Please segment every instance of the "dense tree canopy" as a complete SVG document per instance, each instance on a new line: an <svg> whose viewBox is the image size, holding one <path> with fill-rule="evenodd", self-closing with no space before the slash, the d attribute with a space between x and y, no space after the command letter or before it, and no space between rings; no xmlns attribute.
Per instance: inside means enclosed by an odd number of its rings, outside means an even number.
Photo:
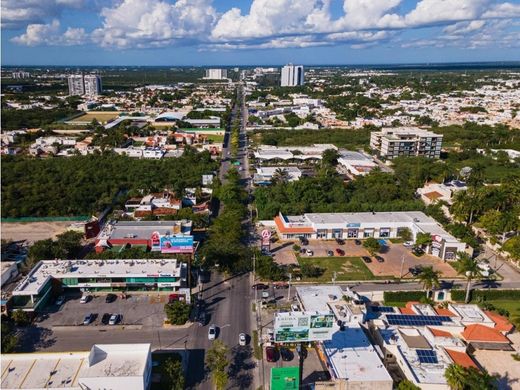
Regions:
<svg viewBox="0 0 520 390"><path fill-rule="evenodd" d="M194 187L200 184L202 174L216 170L216 163L211 160L209 153L205 152L199 153L189 152L179 158L156 160L136 159L110 154L41 159L18 157L2 157L2 217L42 216L64 216L87 215L102 209L111 203L118 192L129 190L158 191L168 187L180 193L185 187Z"/></svg>

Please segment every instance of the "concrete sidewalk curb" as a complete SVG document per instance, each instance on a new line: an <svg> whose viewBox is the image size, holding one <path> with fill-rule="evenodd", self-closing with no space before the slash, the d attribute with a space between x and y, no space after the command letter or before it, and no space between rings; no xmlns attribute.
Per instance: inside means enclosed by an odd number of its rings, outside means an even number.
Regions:
<svg viewBox="0 0 520 390"><path fill-rule="evenodd" d="M65 330L77 330L79 327L83 330L93 330L97 331L116 330L139 330L143 328L143 324L134 324L130 325L103 325L99 326L83 325L53 325L51 330L58 330L56 331Z"/></svg>

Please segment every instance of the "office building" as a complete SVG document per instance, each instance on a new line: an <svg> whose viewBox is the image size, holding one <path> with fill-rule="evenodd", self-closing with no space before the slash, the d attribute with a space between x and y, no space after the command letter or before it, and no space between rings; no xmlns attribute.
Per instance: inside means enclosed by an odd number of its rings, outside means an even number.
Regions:
<svg viewBox="0 0 520 390"><path fill-rule="evenodd" d="M226 79L227 77L227 69L206 69L205 75L205 79L218 80Z"/></svg>
<svg viewBox="0 0 520 390"><path fill-rule="evenodd" d="M443 135L441 135L414 127L402 127L398 128L383 128L381 132L371 132L370 147L378 151L381 156L390 159L402 156L420 156L428 158L439 158L442 145Z"/></svg>
<svg viewBox="0 0 520 390"><path fill-rule="evenodd" d="M71 75L68 77L69 95L72 96L96 96L102 93L102 88L101 77L97 75L91 74L85 75L80 74L76 75Z"/></svg>
<svg viewBox="0 0 520 390"><path fill-rule="evenodd" d="M156 293L170 293L174 292L185 293L187 274L187 264L179 262L175 259L127 259L123 260L41 260L16 287L12 292L12 308L31 312L41 310L50 301L57 286L66 290L71 289L87 291L123 292L134 291L152 291ZM187 290L187 300L189 300L189 290Z"/></svg>
<svg viewBox="0 0 520 390"><path fill-rule="evenodd" d="M433 242L428 249L429 253L444 260L456 260L457 252L465 250L466 244L458 240L446 231L432 218L419 211L406 211L404 212L379 212L341 213L309 213L298 216L285 216L280 214L274 218L274 222L268 221L261 222L267 226L274 226L281 240L290 240L301 236L310 239L361 239L371 237L386 239L398 237L403 229L410 229L414 241L418 233L430 233Z"/></svg>
<svg viewBox="0 0 520 390"><path fill-rule="evenodd" d="M298 65L288 64L282 68L281 73L281 87L288 86L288 87L295 86L300 86L304 84L304 69L302 65Z"/></svg>
<svg viewBox="0 0 520 390"><path fill-rule="evenodd" d="M110 389L145 390L150 387L152 370L151 344L94 344L90 351L80 352L58 352L2 354L1 359L1 364L4 369L2 373L2 389L6 390L19 389L29 389L36 390L54 388L77 390L86 389Z"/></svg>

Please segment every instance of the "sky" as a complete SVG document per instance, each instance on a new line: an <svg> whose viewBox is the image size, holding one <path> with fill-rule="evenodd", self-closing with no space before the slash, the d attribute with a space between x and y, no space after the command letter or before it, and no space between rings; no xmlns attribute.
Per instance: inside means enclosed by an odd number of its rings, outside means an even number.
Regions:
<svg viewBox="0 0 520 390"><path fill-rule="evenodd" d="M520 0L222 0L1 0L2 65L105 65L194 66L217 65L278 65L290 62L307 65L332 64L368 64L509 61L520 61Z"/></svg>

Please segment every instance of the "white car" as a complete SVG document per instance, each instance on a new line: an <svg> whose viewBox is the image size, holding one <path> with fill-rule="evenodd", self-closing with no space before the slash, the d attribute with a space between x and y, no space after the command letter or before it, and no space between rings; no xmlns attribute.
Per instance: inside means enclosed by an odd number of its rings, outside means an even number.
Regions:
<svg viewBox="0 0 520 390"><path fill-rule="evenodd" d="M263 299L264 298L265 299L269 298L269 292L267 291L262 291L261 295Z"/></svg>
<svg viewBox="0 0 520 390"><path fill-rule="evenodd" d="M211 340L215 340L216 336L216 325L212 324L214 325L211 325L208 331L208 339Z"/></svg>
<svg viewBox="0 0 520 390"><path fill-rule="evenodd" d="M86 304L90 299L90 295L83 295L80 300L80 304Z"/></svg>
<svg viewBox="0 0 520 390"><path fill-rule="evenodd" d="M292 304L291 306L291 310L295 312L299 312L300 310L299 306L297 305L299 304Z"/></svg>
<svg viewBox="0 0 520 390"><path fill-rule="evenodd" d="M307 256L313 256L314 254L314 252L312 250L308 249L306 251Z"/></svg>
<svg viewBox="0 0 520 390"><path fill-rule="evenodd" d="M245 346L247 342L246 334L244 333L240 333L239 336L239 345L241 346Z"/></svg>
<svg viewBox="0 0 520 390"><path fill-rule="evenodd" d="M412 241L405 241L403 245L408 248L412 247L416 244Z"/></svg>
<svg viewBox="0 0 520 390"><path fill-rule="evenodd" d="M109 320L109 325L115 325L119 322L120 318L120 315L118 314L112 314Z"/></svg>

